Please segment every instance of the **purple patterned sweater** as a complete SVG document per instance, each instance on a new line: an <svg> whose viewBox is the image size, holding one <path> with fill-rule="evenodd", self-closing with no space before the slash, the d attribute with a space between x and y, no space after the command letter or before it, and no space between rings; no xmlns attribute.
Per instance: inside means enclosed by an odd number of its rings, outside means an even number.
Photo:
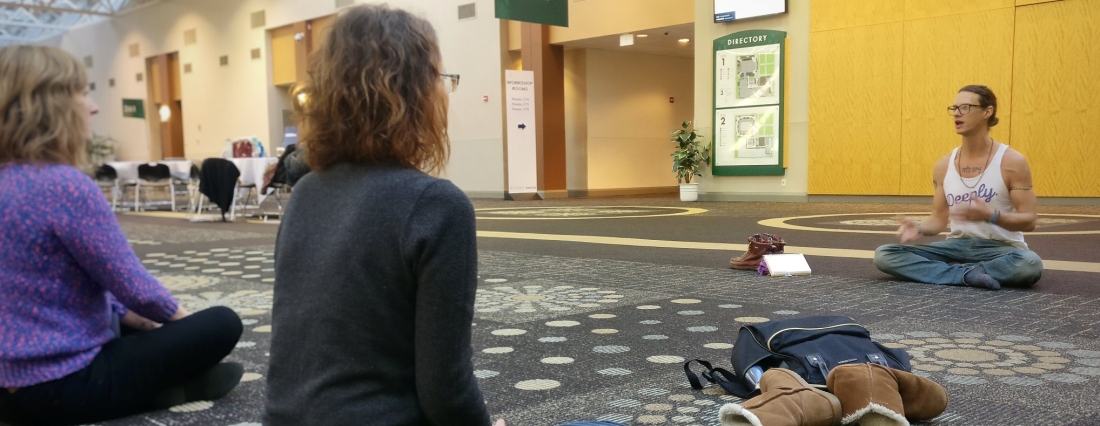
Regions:
<svg viewBox="0 0 1100 426"><path fill-rule="evenodd" d="M154 321L165 322L176 312L179 303L141 264L129 245L108 203L94 181L74 167L63 165L0 164L0 388L29 386L61 378L88 366L104 344L115 338L112 329L112 299L127 308Z"/></svg>

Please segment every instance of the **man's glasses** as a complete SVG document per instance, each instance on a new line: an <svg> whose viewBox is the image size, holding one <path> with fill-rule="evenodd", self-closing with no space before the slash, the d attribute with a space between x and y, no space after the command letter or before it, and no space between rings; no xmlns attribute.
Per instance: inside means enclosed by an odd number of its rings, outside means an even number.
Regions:
<svg viewBox="0 0 1100 426"><path fill-rule="evenodd" d="M980 105L972 104L962 104L958 105L954 105L947 107L949 114L953 116L957 114L966 115L971 111L971 107L980 107Z"/></svg>
<svg viewBox="0 0 1100 426"><path fill-rule="evenodd" d="M443 77L445 90L448 94L456 91L458 87L460 79L460 74L441 74L442 79Z"/></svg>

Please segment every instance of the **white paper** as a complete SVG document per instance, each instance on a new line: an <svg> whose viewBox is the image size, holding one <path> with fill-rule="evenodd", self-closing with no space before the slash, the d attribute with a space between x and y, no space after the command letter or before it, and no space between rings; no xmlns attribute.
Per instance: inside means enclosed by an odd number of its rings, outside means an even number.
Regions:
<svg viewBox="0 0 1100 426"><path fill-rule="evenodd" d="M786 253L782 254L774 254L764 255L763 261L767 267L771 276L784 276L807 275L811 275L811 270L803 254L795 253Z"/></svg>

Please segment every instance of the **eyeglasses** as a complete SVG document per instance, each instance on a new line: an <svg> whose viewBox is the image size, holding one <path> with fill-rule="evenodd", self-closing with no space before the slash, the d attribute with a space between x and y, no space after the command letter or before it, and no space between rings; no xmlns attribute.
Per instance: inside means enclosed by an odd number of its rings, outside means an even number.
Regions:
<svg viewBox="0 0 1100 426"><path fill-rule="evenodd" d="M460 74L441 74L442 79L443 78L445 90L448 94L453 93L457 90L459 84L460 78Z"/></svg>
<svg viewBox="0 0 1100 426"><path fill-rule="evenodd" d="M971 111L971 107L980 107L980 105L974 104L962 104L958 105L954 105L947 107L948 114L953 116L957 114L966 115Z"/></svg>

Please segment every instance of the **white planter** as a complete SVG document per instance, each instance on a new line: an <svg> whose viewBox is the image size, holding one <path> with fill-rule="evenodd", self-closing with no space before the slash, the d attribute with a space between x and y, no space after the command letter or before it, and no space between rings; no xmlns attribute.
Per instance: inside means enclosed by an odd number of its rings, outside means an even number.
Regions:
<svg viewBox="0 0 1100 426"><path fill-rule="evenodd" d="M686 202L694 202L698 200L698 191L699 183L679 183L680 191L680 197L681 201Z"/></svg>

